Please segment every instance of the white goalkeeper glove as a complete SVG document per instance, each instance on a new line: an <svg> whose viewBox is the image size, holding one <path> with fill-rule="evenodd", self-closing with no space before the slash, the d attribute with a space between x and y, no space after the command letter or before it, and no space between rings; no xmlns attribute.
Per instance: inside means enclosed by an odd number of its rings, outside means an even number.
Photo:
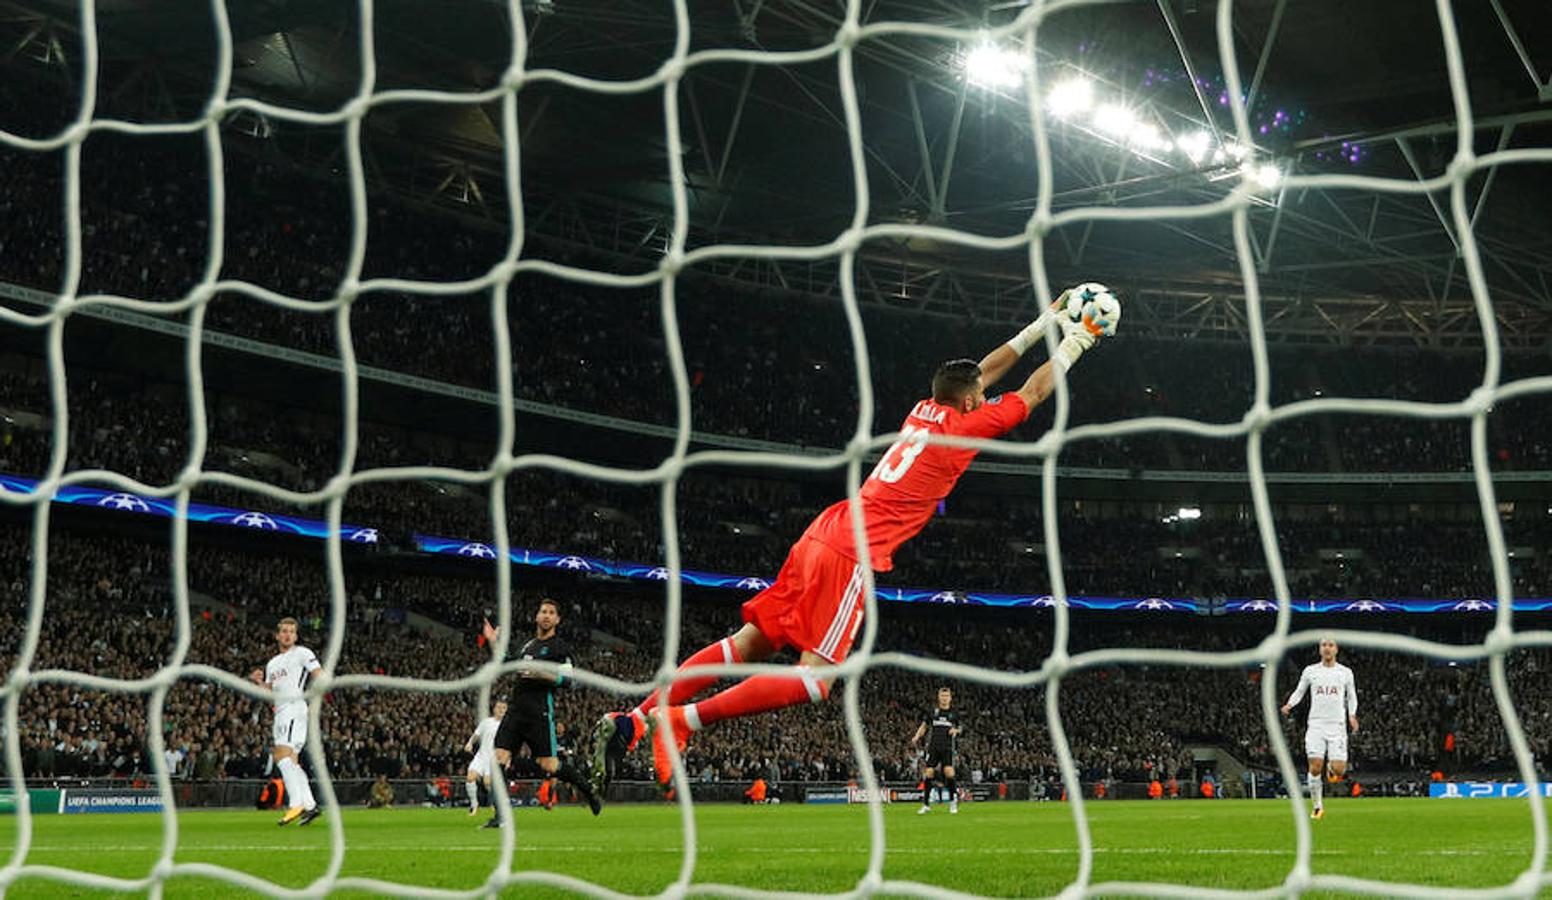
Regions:
<svg viewBox="0 0 1552 900"><path fill-rule="evenodd" d="M1053 318L1061 318L1065 317L1072 289L1065 291L1032 322L1006 342L1020 356L1042 339L1045 331Z"/></svg>
<svg viewBox="0 0 1552 900"><path fill-rule="evenodd" d="M1113 335L1117 329L1121 314L1120 300L1107 292L1104 298L1088 302L1068 315L1063 315L1060 320L1064 336L1053 359L1066 372L1089 349L1103 336Z"/></svg>

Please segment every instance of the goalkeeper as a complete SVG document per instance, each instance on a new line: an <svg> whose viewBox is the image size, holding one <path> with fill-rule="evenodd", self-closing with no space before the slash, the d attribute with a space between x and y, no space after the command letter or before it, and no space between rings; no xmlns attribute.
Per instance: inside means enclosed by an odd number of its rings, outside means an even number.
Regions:
<svg viewBox="0 0 1552 900"><path fill-rule="evenodd" d="M1113 334L1120 317L1120 302L1103 285L1085 284L1066 292L1033 322L980 360L958 359L939 364L932 380L932 397L917 402L900 429L900 438L888 449L859 491L871 564L876 573L891 570L893 552L922 528L974 458L977 450L928 443L929 436L999 437L1022 423L1054 390L1054 365L1066 371L1102 336ZM762 660L789 646L799 652L800 677L770 674L751 677L698 703L681 705L717 680L713 675L683 678L672 683L666 699L668 729L658 728L653 744L654 768L659 784L666 788L672 775L666 741L673 739L682 752L689 734L726 718L746 716L828 698L833 677L812 676L811 667L845 660L864 616L863 583L848 500L842 500L822 512L793 546L774 584L743 604L744 625L738 632L693 654L680 667ZM594 729L591 783L600 794L620 762L646 732L661 698L656 690L631 712L607 714ZM987 399L986 387L998 381L1042 336L1053 319L1064 334L1055 355L1036 369L1018 390Z"/></svg>

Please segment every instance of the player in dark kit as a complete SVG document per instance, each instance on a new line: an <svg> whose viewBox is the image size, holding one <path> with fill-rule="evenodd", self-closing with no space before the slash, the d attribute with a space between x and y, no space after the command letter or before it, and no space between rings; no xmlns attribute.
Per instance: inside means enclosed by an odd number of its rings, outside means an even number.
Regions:
<svg viewBox="0 0 1552 900"><path fill-rule="evenodd" d="M575 751L575 737L569 733L563 722L555 722L556 752L562 766L570 765L574 761ZM550 776L539 786L538 797L539 805L547 811L553 809L559 801L559 794L556 776Z"/></svg>
<svg viewBox="0 0 1552 900"><path fill-rule="evenodd" d="M950 798L950 814L957 814L958 808L955 766L957 751L957 738L961 732L957 711L952 709L952 692L947 686L938 691L937 705L922 720L911 740L913 748L925 735L928 740L922 780L923 803L917 814L924 814L930 811L932 790L935 782L943 784Z"/></svg>
<svg viewBox="0 0 1552 900"><path fill-rule="evenodd" d="M528 748L533 762L544 777L554 777L576 786L595 816L601 811L601 802L591 788L586 777L568 762L563 765L558 754L558 743L555 731L554 692L566 682L566 673L572 666L572 655L569 646L557 633L561 613L553 600L544 599L535 613L535 636L523 644L515 656L522 660L539 660L555 663L563 669L561 673L552 674L535 670L518 669L519 682L496 734L494 756L504 771L511 769L516 751L525 744ZM487 641L496 641L500 631L487 620L482 631ZM483 828L500 828L500 806Z"/></svg>

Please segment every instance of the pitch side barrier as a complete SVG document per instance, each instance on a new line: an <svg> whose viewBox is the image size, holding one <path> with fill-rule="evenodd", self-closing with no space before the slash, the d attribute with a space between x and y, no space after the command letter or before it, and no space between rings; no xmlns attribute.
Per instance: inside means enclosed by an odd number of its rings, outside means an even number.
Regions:
<svg viewBox="0 0 1552 900"><path fill-rule="evenodd" d="M38 814L157 812L165 809L158 793L145 779L85 778L81 779L29 779L26 793L31 813ZM172 780L173 806L177 809L256 809L268 779ZM387 780L393 794L392 806L399 808L443 807L459 810L468 809L462 773L453 775ZM376 778L339 778L334 780L336 805L347 808L368 806ZM654 783L645 781L620 781L610 786L609 802L662 802L662 794ZM726 781L694 784L694 798L711 802L741 802L750 782ZM508 781L513 808L536 807L539 781L525 778ZM773 787L770 795L786 802L800 802L802 782L792 782ZM0 816L14 814L18 804L16 791L0 791ZM570 786L561 785L557 790L562 803L579 803Z"/></svg>
<svg viewBox="0 0 1552 900"><path fill-rule="evenodd" d="M1429 796L1438 799L1521 799L1538 796L1552 800L1552 782L1545 781L1534 784L1518 782L1468 781L1433 782L1429 786Z"/></svg>
<svg viewBox="0 0 1552 900"><path fill-rule="evenodd" d="M164 808L158 793L142 780L116 779L32 779L27 790L31 813L40 814L159 812ZM178 809L257 809L267 779L226 779L213 781L181 780L173 781L173 805ZM389 779L394 807L468 809L461 774L413 779ZM771 783L767 796L772 803L867 803L866 792L852 783L788 781ZM1030 799L1033 793L1027 780L960 785L960 802L977 802ZM696 802L743 803L753 779L706 782L694 780L690 789ZM654 782L621 780L610 784L609 803L662 803L664 797ZM367 778L335 779L337 804L343 807L367 807L376 780ZM923 796L919 782L884 783L883 803L919 803ZM514 808L538 807L538 780L516 779L509 782L511 802ZM0 816L16 812L17 794L0 790ZM556 788L561 804L578 804L580 800L568 785Z"/></svg>
<svg viewBox="0 0 1552 900"><path fill-rule="evenodd" d="M27 802L33 814L107 814L160 812L164 807L157 792L136 779L32 780L27 787ZM1474 779L1424 784L1417 778L1381 777L1344 781L1344 789L1356 780L1362 785L1361 797L1430 797L1438 799L1520 799L1531 795L1532 789L1519 781L1495 781L1486 775ZM174 806L181 810L216 809L258 809L264 779L228 779L216 781L174 781ZM1018 778L958 785L959 802L1065 802L1062 784L1050 780ZM426 808L467 809L461 775L415 779L390 779L394 808ZM856 805L868 803L870 792L853 782L782 781L768 785L769 804ZM1150 800L1149 785L1145 781L1081 781L1085 800ZM691 782L695 802L744 803L750 780ZM621 780L609 786L609 803L660 803L663 797L654 782ZM368 807L376 779L341 779L336 781L337 804L346 807ZM882 804L920 804L924 793L919 782L895 781L880 784L878 799ZM512 806L517 809L538 807L538 780L518 779L509 783ZM1175 794L1165 791L1157 801L1206 799L1198 781L1177 778ZM1248 799L1237 781L1216 782L1213 799ZM15 814L19 795L0 790L0 816ZM564 784L557 789L561 804L576 805L582 801ZM1282 799L1283 792L1263 789L1255 799ZM1543 797L1552 798L1552 782L1536 786ZM932 802L946 802L948 798L938 786Z"/></svg>

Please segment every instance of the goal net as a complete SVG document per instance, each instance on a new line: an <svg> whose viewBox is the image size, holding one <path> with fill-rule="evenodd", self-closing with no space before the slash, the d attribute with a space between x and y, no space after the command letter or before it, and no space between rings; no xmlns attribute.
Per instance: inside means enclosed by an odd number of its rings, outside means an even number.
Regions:
<svg viewBox="0 0 1552 900"><path fill-rule="evenodd" d="M1488 458L1487 417L1495 403L1552 389L1552 377L1501 382L1501 342L1467 203L1467 179L1498 166L1552 161L1552 149L1517 149L1475 154L1471 104L1450 1L1436 1L1458 130L1454 154L1444 174L1421 181L1332 174L1286 176L1286 190L1445 195L1482 333L1486 359L1479 388L1449 404L1327 396L1274 407L1270 402L1268 349L1249 226L1250 205L1266 193L1249 164L1218 200L1200 205L1141 207L1088 206L1053 212L1052 153L1038 46L1043 22L1091 0L1033 0L1005 24L979 32L906 21L862 21L869 2L847 0L841 25L822 46L790 51L691 48L692 4L674 0L675 48L654 73L632 81L611 81L529 66L524 3L508 2L513 54L496 87L477 93L377 88L372 0L359 0L360 89L333 112L313 112L231 95L233 27L223 0L211 3L219 56L203 115L180 123L147 125L98 116L97 4L87 0L79 8L84 53L79 114L58 134L38 139L0 130L0 141L17 151L64 152L65 278L49 308L34 315L0 308L6 324L45 335L52 407L52 455L40 487L30 495L0 491L0 501L31 509L32 569L24 635L3 689L6 763L13 792L26 796L17 718L25 690L45 683L145 695L150 749L164 816L164 839L157 863L140 878L118 878L28 862L35 827L26 803L17 804L17 839L0 873L0 890L22 879L44 878L89 888L159 892L180 875L211 878L273 896L296 895L295 889L230 867L177 861L180 831L161 728L168 693L180 680L199 679L257 698L262 692L233 673L187 662L191 631L187 517L172 524L176 628L173 652L153 676L131 682L33 666L45 609L51 498L65 486L87 483L172 500L182 514L196 486L214 484L327 508L328 638L309 698L352 687L488 695L494 682L517 667L504 661L514 625L504 479L518 469L542 469L620 484L655 485L660 490L666 600L660 670L652 682L638 685L582 670L572 676L586 687L632 697L672 683L681 653L681 565L675 486L690 470L708 466L844 470L854 514L869 458L894 440L872 416L874 391L855 277L859 252L867 241L924 239L978 251L1026 250L1033 298L1053 297L1045 253L1054 229L1088 222L1228 218L1243 285L1255 374L1254 401L1238 423L1223 425L1165 416L1070 428L1066 377L1056 378L1054 425L1035 442L952 440L948 442L1039 464L1049 594L1055 599L1052 651L1037 669L1009 672L876 650L878 612L871 571L863 564L866 623L853 655L830 671L846 685L841 700L857 773L868 796L869 847L856 893L953 897L945 887L888 878L882 796L862 723L860 676L884 666L1039 693L1060 764L1077 838L1078 867L1062 896L1125 894L1168 896L1239 895L1165 883L1103 883L1093 879L1095 850L1079 780L1059 711L1063 680L1082 671L1119 663L1188 667L1266 666L1261 695L1264 724L1286 785L1302 784L1302 773L1279 720L1276 670L1290 649L1314 646L1321 635L1295 629L1263 464L1262 437L1269 425L1321 414L1339 413L1469 421L1472 470L1491 556L1496 603L1495 625L1479 645L1461 646L1360 630L1335 633L1343 645L1446 659L1484 658L1521 780L1537 784L1536 766L1508 690L1505 657L1516 648L1552 644L1552 633L1514 630L1509 569ZM516 455L513 374L497 365L499 451L485 471L439 468L355 469L359 375L350 327L353 302L387 292L430 298L487 292L496 360L512 359L507 288L523 272L603 287L656 286L676 404L673 451L647 468L616 468L550 456ZM1257 529L1277 601L1276 625L1258 647L1231 652L1115 648L1071 653L1055 486L1063 449L1086 440L1168 432L1202 438L1243 438ZM840 293L854 353L858 413L852 438L841 453L827 456L691 448L690 382L676 318L676 284L687 268L748 257L779 261L838 260ZM941 42L948 48L998 40L1023 48L1022 80L1039 176L1035 209L1021 232L993 235L928 225L879 224L870 217L870 187L854 56L867 41L904 35ZM446 480L489 490L500 631L491 662L467 678L443 681L338 673L347 609L340 529L347 492L365 484L410 479ZM826 63L836 67L855 199L850 225L820 246L690 245L680 82L694 68L721 63L768 67ZM598 95L661 95L673 219L661 260L649 274L621 275L524 256L527 223L521 195L518 92L544 82ZM209 436L200 351L206 306L219 293L336 318L344 387L343 464L324 488L301 494L261 480L207 470L203 452ZM457 283L361 278L367 246L367 194L362 121L375 107L404 102L458 106L498 104L508 204L506 256L478 278ZM244 112L277 122L343 128L351 226L348 258L332 298L320 304L222 276L226 210L222 123ZM174 303L78 293L86 244L81 217L81 145L99 132L202 135L208 160L210 253L201 281ZM180 477L168 484L144 484L113 470L68 471L65 361L60 336L73 314L106 307L164 316L186 312L190 452ZM330 816L330 862L305 895L359 889L408 896L476 896L527 883L610 897L609 887L572 877L518 868L513 830L503 831L497 864L481 887L460 893L343 874L347 837L339 817ZM1312 834L1298 792L1293 790L1294 861L1276 894L1337 889L1390 896L1466 896L1468 892L1312 872ZM666 895L780 896L771 892L699 879L696 822L686 771L676 755L675 780L684 838L682 864ZM1254 147L1234 35L1234 3L1217 5L1217 44L1238 146ZM1534 853L1526 870L1507 874L1499 892L1528 897L1546 888L1547 825L1544 806L1533 799ZM325 806L335 799L321 741L318 703L312 703L307 753ZM706 666L678 676L797 673L779 665Z"/></svg>

